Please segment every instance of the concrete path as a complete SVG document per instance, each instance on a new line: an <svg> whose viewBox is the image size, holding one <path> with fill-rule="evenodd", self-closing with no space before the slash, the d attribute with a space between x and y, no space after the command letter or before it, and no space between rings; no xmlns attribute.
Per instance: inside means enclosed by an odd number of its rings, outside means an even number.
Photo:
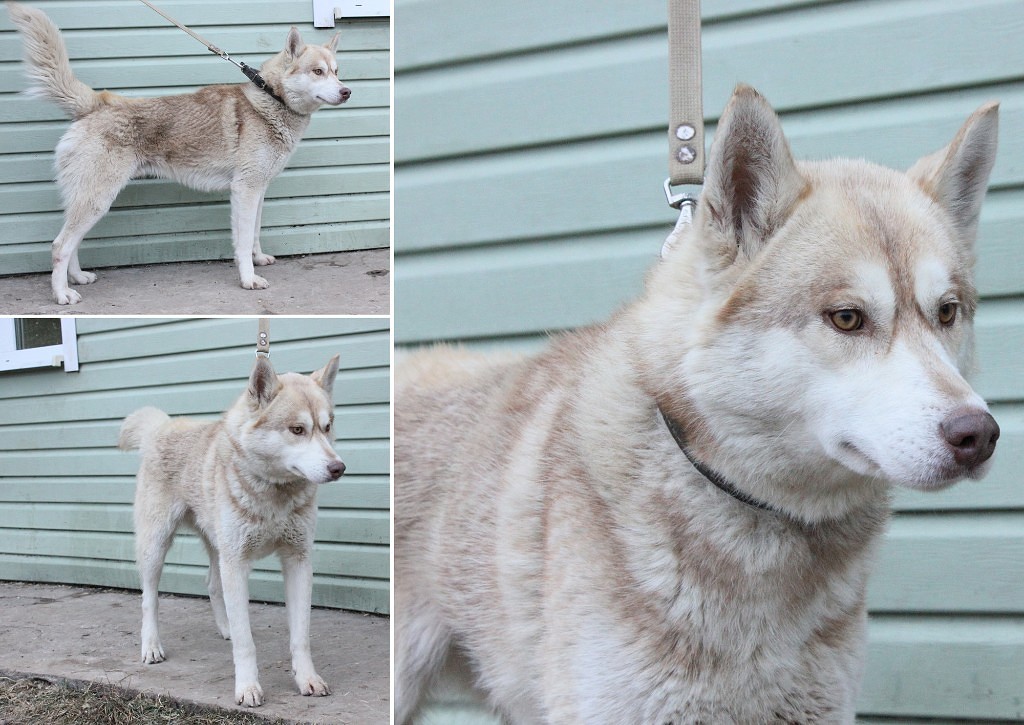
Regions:
<svg viewBox="0 0 1024 725"><path fill-rule="evenodd" d="M99 269L97 281L90 285L73 287L83 295L83 301L77 305L58 306L52 299L49 273L0 277L0 314L5 315L244 315L390 315L390 250L380 249L286 257L279 257L274 265L256 269L271 283L267 290L244 290L239 285L235 264L230 261L188 262Z"/></svg>
<svg viewBox="0 0 1024 725"><path fill-rule="evenodd" d="M137 593L65 586L0 582L0 670L95 681L222 707L234 707L231 645L217 633L207 599L161 595L160 602L161 639L168 660L156 665L142 665L139 656L140 597ZM381 725L389 722L389 618L327 609L313 609L311 623L312 654L319 673L333 690L329 697L301 697L291 676L286 617L283 606L252 603L249 608L266 703L254 713L323 725Z"/></svg>

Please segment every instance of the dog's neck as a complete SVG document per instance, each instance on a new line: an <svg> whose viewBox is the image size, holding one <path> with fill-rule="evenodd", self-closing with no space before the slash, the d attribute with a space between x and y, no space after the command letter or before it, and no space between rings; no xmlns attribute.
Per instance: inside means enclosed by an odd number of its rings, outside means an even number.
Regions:
<svg viewBox="0 0 1024 725"><path fill-rule="evenodd" d="M658 409L673 439L696 471L716 487L736 500L750 507L771 513L788 521L803 526L807 524L791 514L766 502L753 497L739 489L721 474L697 459L688 446L685 432L681 424L670 416L659 405Z"/></svg>

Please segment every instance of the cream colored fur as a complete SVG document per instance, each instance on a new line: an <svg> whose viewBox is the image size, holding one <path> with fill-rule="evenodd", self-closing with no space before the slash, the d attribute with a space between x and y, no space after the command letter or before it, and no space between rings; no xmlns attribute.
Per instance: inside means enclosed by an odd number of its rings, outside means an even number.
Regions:
<svg viewBox="0 0 1024 725"><path fill-rule="evenodd" d="M271 265L275 258L262 252L259 236L264 195L270 182L285 166L308 126L311 114L324 103L335 105L346 102L352 92L338 80L335 52L338 35L325 45L305 45L294 27L287 37L285 49L265 62L259 71L270 87L285 100L285 106L251 84L209 86L193 94L148 98L129 98L105 91L97 92L74 77L60 31L41 10L7 0L6 6L12 21L23 35L27 74L36 83L30 94L55 101L74 121L56 147L56 171L65 213L65 224L53 243L51 288L57 304L75 304L82 295L68 286L94 283L96 274L81 270L77 249L90 229L106 214L115 198L130 179L151 176L171 179L204 191L230 189L232 241L242 288L265 289L270 283L254 272L254 265Z"/></svg>
<svg viewBox="0 0 1024 725"><path fill-rule="evenodd" d="M891 485L930 490L984 475L999 432L983 401L965 381L976 301L972 269L977 216L995 153L997 108L990 103L969 118L951 145L905 174L861 161L794 162L774 111L753 89L740 86L723 115L709 157L707 179L692 226L677 228L668 256L650 271L642 297L604 324L558 337L537 356L499 359L444 347L412 355L397 369L395 401L395 721L409 723L443 660L453 651L468 660L477 685L507 723L673 724L851 723L864 664L867 576L889 513ZM668 431L660 410L684 427L691 453L745 494L775 510L752 507L718 488L696 471Z"/></svg>
<svg viewBox="0 0 1024 725"><path fill-rule="evenodd" d="M235 671L235 701L243 706L259 706L264 702L248 615L248 576L254 561L273 552L279 556L284 574L293 672L302 695L329 695L329 688L313 667L309 643L309 620L312 584L312 550L316 521L317 485L340 478L345 467L333 449L333 384L338 365L337 355L324 367L308 377L291 373L276 375L267 358L258 357L246 391L219 421L207 422L172 418L151 406L135 411L123 422L119 443L121 449L141 448L142 460L137 479L134 512L137 560L142 584L142 662L153 665L166 659L157 625L158 586L165 557L178 528L184 524L195 530L210 556L208 587L216 625L222 636L232 640Z"/></svg>

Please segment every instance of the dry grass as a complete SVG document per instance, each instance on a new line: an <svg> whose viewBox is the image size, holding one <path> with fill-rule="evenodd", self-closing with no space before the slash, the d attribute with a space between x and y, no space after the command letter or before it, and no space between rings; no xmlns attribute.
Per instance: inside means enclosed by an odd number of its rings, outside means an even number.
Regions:
<svg viewBox="0 0 1024 725"><path fill-rule="evenodd" d="M287 720L265 718L252 713L214 708L181 701L165 696L155 696L123 689L110 685L41 677L0 674L0 725L163 725L167 724L194 725L289 725Z"/></svg>

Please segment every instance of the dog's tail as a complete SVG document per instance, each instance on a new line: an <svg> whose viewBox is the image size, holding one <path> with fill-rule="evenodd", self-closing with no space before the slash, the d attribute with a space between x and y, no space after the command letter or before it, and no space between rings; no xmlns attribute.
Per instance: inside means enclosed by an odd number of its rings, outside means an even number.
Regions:
<svg viewBox="0 0 1024 725"><path fill-rule="evenodd" d="M48 99L56 103L69 115L76 120L119 97L109 92L97 92L76 78L72 70L64 41L58 28L42 11L8 0L6 6L11 19L23 35L24 51L28 77L36 84L26 92L30 95Z"/></svg>
<svg viewBox="0 0 1024 725"><path fill-rule="evenodd" d="M165 412L153 407L144 407L130 414L123 422L121 427L118 445L122 450L129 450L142 447L157 429L171 419Z"/></svg>

